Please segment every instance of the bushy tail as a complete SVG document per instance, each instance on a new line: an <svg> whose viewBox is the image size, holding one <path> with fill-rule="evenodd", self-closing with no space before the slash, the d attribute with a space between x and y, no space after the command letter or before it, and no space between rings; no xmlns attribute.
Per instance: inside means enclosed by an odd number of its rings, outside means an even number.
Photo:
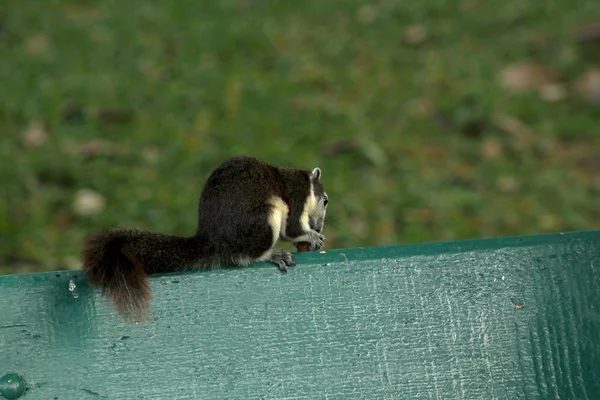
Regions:
<svg viewBox="0 0 600 400"><path fill-rule="evenodd" d="M102 289L102 293L112 300L120 314L130 320L141 321L146 318L149 307L151 295L147 272L134 256L128 252L126 246L131 239L134 232L123 229L113 229L93 235L87 239L83 254L84 262L83 268L87 279L91 284L98 286Z"/></svg>

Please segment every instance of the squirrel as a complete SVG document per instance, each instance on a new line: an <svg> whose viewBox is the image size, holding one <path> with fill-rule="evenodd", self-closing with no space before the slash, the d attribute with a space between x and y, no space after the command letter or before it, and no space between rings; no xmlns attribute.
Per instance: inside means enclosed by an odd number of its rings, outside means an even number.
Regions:
<svg viewBox="0 0 600 400"><path fill-rule="evenodd" d="M299 251L308 242L308 251L320 250L324 244L325 237L322 233L328 202L328 197L321 182L321 169L317 167L311 171L294 168L280 168L249 156L236 156L228 159L213 171L205 183L199 200L197 233L189 238L126 228L113 228L94 234L87 238L83 252L83 268L88 282L101 288L103 293L111 299L119 313L126 319L140 321L146 319L151 297L148 275L152 274L201 269L211 269L227 265L245 266L254 262L270 262L276 264L281 272L287 272L287 266L295 266L294 256L284 249L274 247L278 240L291 241Z"/></svg>

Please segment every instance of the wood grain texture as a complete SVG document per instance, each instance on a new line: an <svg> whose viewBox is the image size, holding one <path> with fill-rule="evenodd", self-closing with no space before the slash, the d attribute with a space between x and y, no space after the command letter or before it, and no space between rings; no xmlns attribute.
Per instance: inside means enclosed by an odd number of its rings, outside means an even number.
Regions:
<svg viewBox="0 0 600 400"><path fill-rule="evenodd" d="M372 399L510 399L557 398L600 399L600 231L565 234L414 245L303 253L296 256L299 265L284 275L268 264L195 273L162 275L153 278L152 322L140 325L124 323L95 289L88 287L78 271L0 277L0 376L10 372L22 374L30 388L24 399ZM77 286L69 291L70 280Z"/></svg>

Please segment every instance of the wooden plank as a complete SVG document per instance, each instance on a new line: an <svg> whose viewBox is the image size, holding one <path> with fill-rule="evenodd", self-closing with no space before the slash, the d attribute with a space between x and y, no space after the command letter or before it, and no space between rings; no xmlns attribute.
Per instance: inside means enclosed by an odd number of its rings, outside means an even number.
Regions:
<svg viewBox="0 0 600 400"><path fill-rule="evenodd" d="M283 276L274 266L263 264L250 267L158 276L153 279L152 321L145 324L124 323L96 290L88 287L78 271L0 277L0 376L10 372L21 374L29 386L25 399L367 399L437 399L600 398L600 231L550 235L330 251L298 255L299 265ZM69 291L70 281L77 287Z"/></svg>

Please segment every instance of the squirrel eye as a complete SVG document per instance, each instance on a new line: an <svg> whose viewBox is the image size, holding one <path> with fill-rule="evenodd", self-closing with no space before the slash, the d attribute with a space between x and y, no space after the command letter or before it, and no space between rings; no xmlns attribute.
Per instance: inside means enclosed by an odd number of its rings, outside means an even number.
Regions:
<svg viewBox="0 0 600 400"><path fill-rule="evenodd" d="M327 194L324 194L323 203L324 201L324 206L327 206L328 202L328 198Z"/></svg>

